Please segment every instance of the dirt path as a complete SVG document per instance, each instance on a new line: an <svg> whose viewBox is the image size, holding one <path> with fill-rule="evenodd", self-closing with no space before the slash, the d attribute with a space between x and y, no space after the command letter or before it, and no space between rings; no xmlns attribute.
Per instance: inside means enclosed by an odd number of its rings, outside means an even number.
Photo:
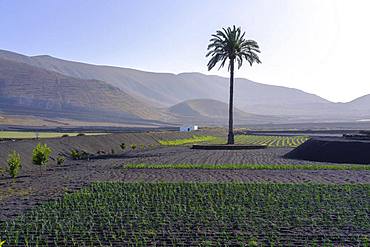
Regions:
<svg viewBox="0 0 370 247"><path fill-rule="evenodd" d="M327 183L370 183L370 171L337 171L321 170L317 171L297 170L212 170L140 169L123 169L124 164L135 163L190 163L199 164L203 163L214 164L235 164L240 163L263 164L319 164L321 163L282 159L282 155L291 150L286 148L280 149L275 148L262 150L231 151L192 150L187 147L169 147L145 151L132 152L117 158L83 161L66 161L64 165L58 166L54 165L45 170L41 174L39 170L27 171L14 183L7 177L0 177L0 221L17 215L36 205L58 197L69 191L74 191L95 181L144 181L148 182L161 181L178 182L176 181L224 182L228 181L259 182L300 183L304 182Z"/></svg>

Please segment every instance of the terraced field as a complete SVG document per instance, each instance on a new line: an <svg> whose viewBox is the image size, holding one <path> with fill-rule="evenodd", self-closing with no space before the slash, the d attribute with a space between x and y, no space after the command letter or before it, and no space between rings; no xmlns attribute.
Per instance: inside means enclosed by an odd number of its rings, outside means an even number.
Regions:
<svg viewBox="0 0 370 247"><path fill-rule="evenodd" d="M97 183L76 193L67 195L59 200L45 204L18 218L1 226L4 230L1 236L11 246L120 246L125 245L146 246L150 245L191 246L220 246L245 246L246 242L249 246L274 245L293 246L310 245L329 246L341 244L364 246L369 243L370 229L369 213L370 203L369 199L370 185L304 185L278 184L200 183L196 184L180 183Z"/></svg>

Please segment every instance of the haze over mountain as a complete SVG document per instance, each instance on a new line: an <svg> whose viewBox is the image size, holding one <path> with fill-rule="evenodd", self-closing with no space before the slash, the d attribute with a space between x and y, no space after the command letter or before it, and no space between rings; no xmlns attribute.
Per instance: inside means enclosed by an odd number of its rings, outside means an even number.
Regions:
<svg viewBox="0 0 370 247"><path fill-rule="evenodd" d="M227 125L228 121L228 104L223 102L211 99L197 99L191 100L184 101L169 108L169 112L170 112L175 116L181 119L183 123L195 123L204 124L211 123L221 125ZM243 124L250 124L267 123L282 120L278 117L266 116L246 113L242 111L235 107L234 112L234 123L242 125Z"/></svg>
<svg viewBox="0 0 370 247"><path fill-rule="evenodd" d="M187 121L221 124L227 119L227 108L229 79L217 76L206 75L198 73L182 73L177 75L168 73L156 73L116 67L95 65L64 60L45 55L31 57L7 51L0 50L0 110L12 114L11 104L14 109L31 109L33 114L44 111L52 111L62 113L69 113L68 117L73 117L70 113L88 113L90 118L106 116L110 121L145 120L167 122L180 124ZM335 121L352 121L370 117L370 96L367 95L347 103L334 103L315 95L296 89L262 84L238 77L235 82L235 93L236 119L238 124L254 122L264 122ZM80 118L85 116L77 114Z"/></svg>
<svg viewBox="0 0 370 247"><path fill-rule="evenodd" d="M23 63L18 63L0 58L0 110L5 113L10 114L33 114L42 116L57 117L66 117L104 121L124 119L129 122L132 121L139 122L144 119L157 120L166 121L166 116L163 111L138 100L119 89L102 81L94 80L84 80L63 75L55 72L42 69Z"/></svg>

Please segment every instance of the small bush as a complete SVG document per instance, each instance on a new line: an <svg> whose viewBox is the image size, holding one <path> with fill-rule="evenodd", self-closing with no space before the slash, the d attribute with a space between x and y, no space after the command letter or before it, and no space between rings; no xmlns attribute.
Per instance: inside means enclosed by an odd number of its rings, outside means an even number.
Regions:
<svg viewBox="0 0 370 247"><path fill-rule="evenodd" d="M141 144L140 147L143 151L145 149L145 145L143 144Z"/></svg>
<svg viewBox="0 0 370 247"><path fill-rule="evenodd" d="M72 159L74 160L78 160L81 159L81 155L79 151L76 149L72 149L70 154Z"/></svg>
<svg viewBox="0 0 370 247"><path fill-rule="evenodd" d="M65 157L63 156L58 156L56 160L58 165L62 165L65 161Z"/></svg>
<svg viewBox="0 0 370 247"><path fill-rule="evenodd" d="M255 238L252 238L250 241L249 239L248 246L254 247L257 247L258 245L258 243L256 239Z"/></svg>
<svg viewBox="0 0 370 247"><path fill-rule="evenodd" d="M89 159L89 153L85 152L87 151L82 150L73 149L70 154L72 159L76 160Z"/></svg>
<svg viewBox="0 0 370 247"><path fill-rule="evenodd" d="M126 147L125 143L121 143L120 146L121 149L124 150L126 149Z"/></svg>
<svg viewBox="0 0 370 247"><path fill-rule="evenodd" d="M85 136L85 134L83 133L78 133L77 136Z"/></svg>
<svg viewBox="0 0 370 247"><path fill-rule="evenodd" d="M9 167L8 171L10 176L14 179L18 176L19 172L20 171L22 166L21 165L21 158L19 154L15 151L13 151L13 152L9 154L7 162Z"/></svg>
<svg viewBox="0 0 370 247"><path fill-rule="evenodd" d="M132 144L131 147L132 150L134 150L138 147L137 146L136 144Z"/></svg>
<svg viewBox="0 0 370 247"><path fill-rule="evenodd" d="M49 161L49 157L52 151L51 148L48 147L47 144L45 144L41 145L40 143L33 149L32 160L33 164L42 166L47 165L48 161Z"/></svg>
<svg viewBox="0 0 370 247"><path fill-rule="evenodd" d="M68 134L64 134L60 137L64 138L65 137L69 137L69 135Z"/></svg>

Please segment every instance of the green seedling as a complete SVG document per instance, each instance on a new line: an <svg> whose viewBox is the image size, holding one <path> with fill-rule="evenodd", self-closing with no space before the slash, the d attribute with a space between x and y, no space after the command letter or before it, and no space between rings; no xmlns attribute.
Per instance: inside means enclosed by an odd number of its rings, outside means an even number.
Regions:
<svg viewBox="0 0 370 247"><path fill-rule="evenodd" d="M43 144L43 145L39 143L33 150L32 156L32 160L33 164L41 166L46 166L49 160L49 157L52 151L51 148L48 147L47 144Z"/></svg>
<svg viewBox="0 0 370 247"><path fill-rule="evenodd" d="M15 151L11 152L13 153L10 153L7 160L8 168L9 175L14 179L17 177L22 167L21 162L21 158L19 154Z"/></svg>
<svg viewBox="0 0 370 247"><path fill-rule="evenodd" d="M63 156L58 156L56 160L57 160L57 164L59 165L62 165L65 161L65 157Z"/></svg>
<svg viewBox="0 0 370 247"><path fill-rule="evenodd" d="M349 245L366 244L366 233L369 228L368 216L370 184L345 184L341 185L323 184L241 183L237 182L217 183L189 183L97 182L77 192L65 194L62 198L43 204L16 218L0 224L2 231L2 237L6 239L9 246L47 246L49 239L54 239L54 245L66 245L70 242L77 246L99 246L136 245L140 243L144 245L164 245L169 243L180 246L210 244L217 246L234 245L243 243L252 246L266 243L270 246L311 246L313 242L320 246L328 245L335 246L344 242ZM315 234L325 230L326 234ZM351 235L346 234L350 227ZM308 233L311 238L306 238Z"/></svg>

